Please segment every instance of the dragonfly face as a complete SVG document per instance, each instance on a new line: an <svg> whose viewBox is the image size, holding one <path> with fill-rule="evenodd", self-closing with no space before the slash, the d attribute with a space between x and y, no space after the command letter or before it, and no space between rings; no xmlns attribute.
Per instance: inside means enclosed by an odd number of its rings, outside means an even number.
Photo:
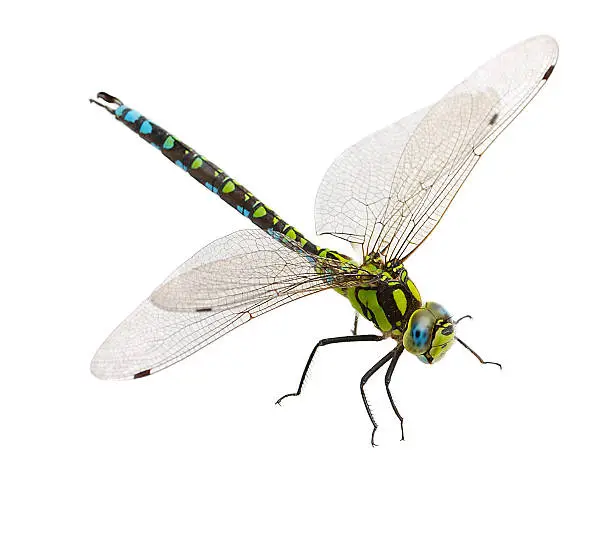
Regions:
<svg viewBox="0 0 612 541"><path fill-rule="evenodd" d="M411 316L406 330L403 337L404 348L418 357L423 363L432 364L440 360L450 348L454 340L455 335L454 324L450 315L442 306L434 302L427 302L424 307L416 310Z"/></svg>

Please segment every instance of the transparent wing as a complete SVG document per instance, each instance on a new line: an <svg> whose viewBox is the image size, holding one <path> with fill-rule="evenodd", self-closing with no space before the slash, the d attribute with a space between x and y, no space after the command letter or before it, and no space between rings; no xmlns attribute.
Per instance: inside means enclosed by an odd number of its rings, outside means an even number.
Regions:
<svg viewBox="0 0 612 541"><path fill-rule="evenodd" d="M552 37L539 36L515 45L481 67L438 102L360 141L337 158L326 173L317 195L315 215L317 232L335 235L361 247L363 255L378 251L388 260L404 260L427 237L437 224L461 186L485 150L514 119L545 84L556 62L559 47Z"/></svg>
<svg viewBox="0 0 612 541"><path fill-rule="evenodd" d="M317 257L304 252L298 244L284 237L278 242L261 230L242 230L215 241L203 248L174 272L129 316L108 337L96 353L91 365L92 372L98 377L105 379L128 379L145 376L169 366L185 358L241 325L262 314L304 296L334 287L339 288L371 282L374 278L359 271L355 265Z"/></svg>

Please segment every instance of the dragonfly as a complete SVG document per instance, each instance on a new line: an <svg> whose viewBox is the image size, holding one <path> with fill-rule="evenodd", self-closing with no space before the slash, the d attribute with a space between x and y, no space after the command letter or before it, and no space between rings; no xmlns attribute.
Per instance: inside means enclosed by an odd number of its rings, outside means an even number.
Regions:
<svg viewBox="0 0 612 541"><path fill-rule="evenodd" d="M200 183L251 221L257 228L236 231L207 245L180 266L111 333L95 354L90 367L94 375L102 379L138 379L160 371L188 357L224 335L259 316L302 297L330 289L345 297L356 313L351 335L321 339L310 353L296 391L280 397L277 403L301 394L317 349L331 344L392 341L394 347L364 374L360 382L361 397L372 427L370 442L374 447L377 424L366 396L365 386L369 379L386 364L385 385L389 402L400 423L402 441L404 437L403 418L390 391L390 383L400 356L406 350L428 365L440 361L456 341L467 349L483 364L502 365L486 361L456 335L457 320L439 302L423 301L405 266L408 259L431 234L484 152L546 84L557 62L558 46L551 36L537 36L517 44L487 62L438 101L374 133L345 150L329 167L320 185L315 202L316 233L332 235L349 243L360 257L356 258L316 245L214 163L112 95L102 91L92 101L103 108ZM357 334L357 322L360 316L371 322L378 333Z"/></svg>

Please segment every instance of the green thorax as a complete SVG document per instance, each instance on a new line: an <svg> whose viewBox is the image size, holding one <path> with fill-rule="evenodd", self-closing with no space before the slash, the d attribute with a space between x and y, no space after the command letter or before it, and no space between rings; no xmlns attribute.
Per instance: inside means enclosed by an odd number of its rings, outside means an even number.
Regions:
<svg viewBox="0 0 612 541"><path fill-rule="evenodd" d="M379 276L379 281L371 285L365 285L336 291L347 297L354 309L384 333L397 337L402 337L406 328L411 314L422 306L421 296L415 285L409 277L406 268L401 264L385 264L377 253L366 257L359 269L365 273L372 274Z"/></svg>

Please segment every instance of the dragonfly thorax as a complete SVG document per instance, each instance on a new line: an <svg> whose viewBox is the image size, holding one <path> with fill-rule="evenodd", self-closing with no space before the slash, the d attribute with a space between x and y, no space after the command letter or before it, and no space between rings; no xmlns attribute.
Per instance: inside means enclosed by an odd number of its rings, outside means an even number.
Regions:
<svg viewBox="0 0 612 541"><path fill-rule="evenodd" d="M370 321L386 335L390 336L403 343L405 349L416 356L423 362L429 364L439 361L448 350L454 341L454 325L450 314L438 303L428 302L423 305L420 294L414 283L409 277L403 264L390 262L384 263L376 253L367 257L361 266L361 270L370 274L376 274L379 278L376 283L352 288L343 291L357 312Z"/></svg>
<svg viewBox="0 0 612 541"><path fill-rule="evenodd" d="M407 272L403 265L392 266L385 264L375 256L369 256L361 266L360 270L367 274L376 275L378 280L373 283L347 289L342 292L348 299L356 311L372 323L386 335L391 336L400 341L407 327L411 315L422 306L421 296L416 286L408 276Z"/></svg>

